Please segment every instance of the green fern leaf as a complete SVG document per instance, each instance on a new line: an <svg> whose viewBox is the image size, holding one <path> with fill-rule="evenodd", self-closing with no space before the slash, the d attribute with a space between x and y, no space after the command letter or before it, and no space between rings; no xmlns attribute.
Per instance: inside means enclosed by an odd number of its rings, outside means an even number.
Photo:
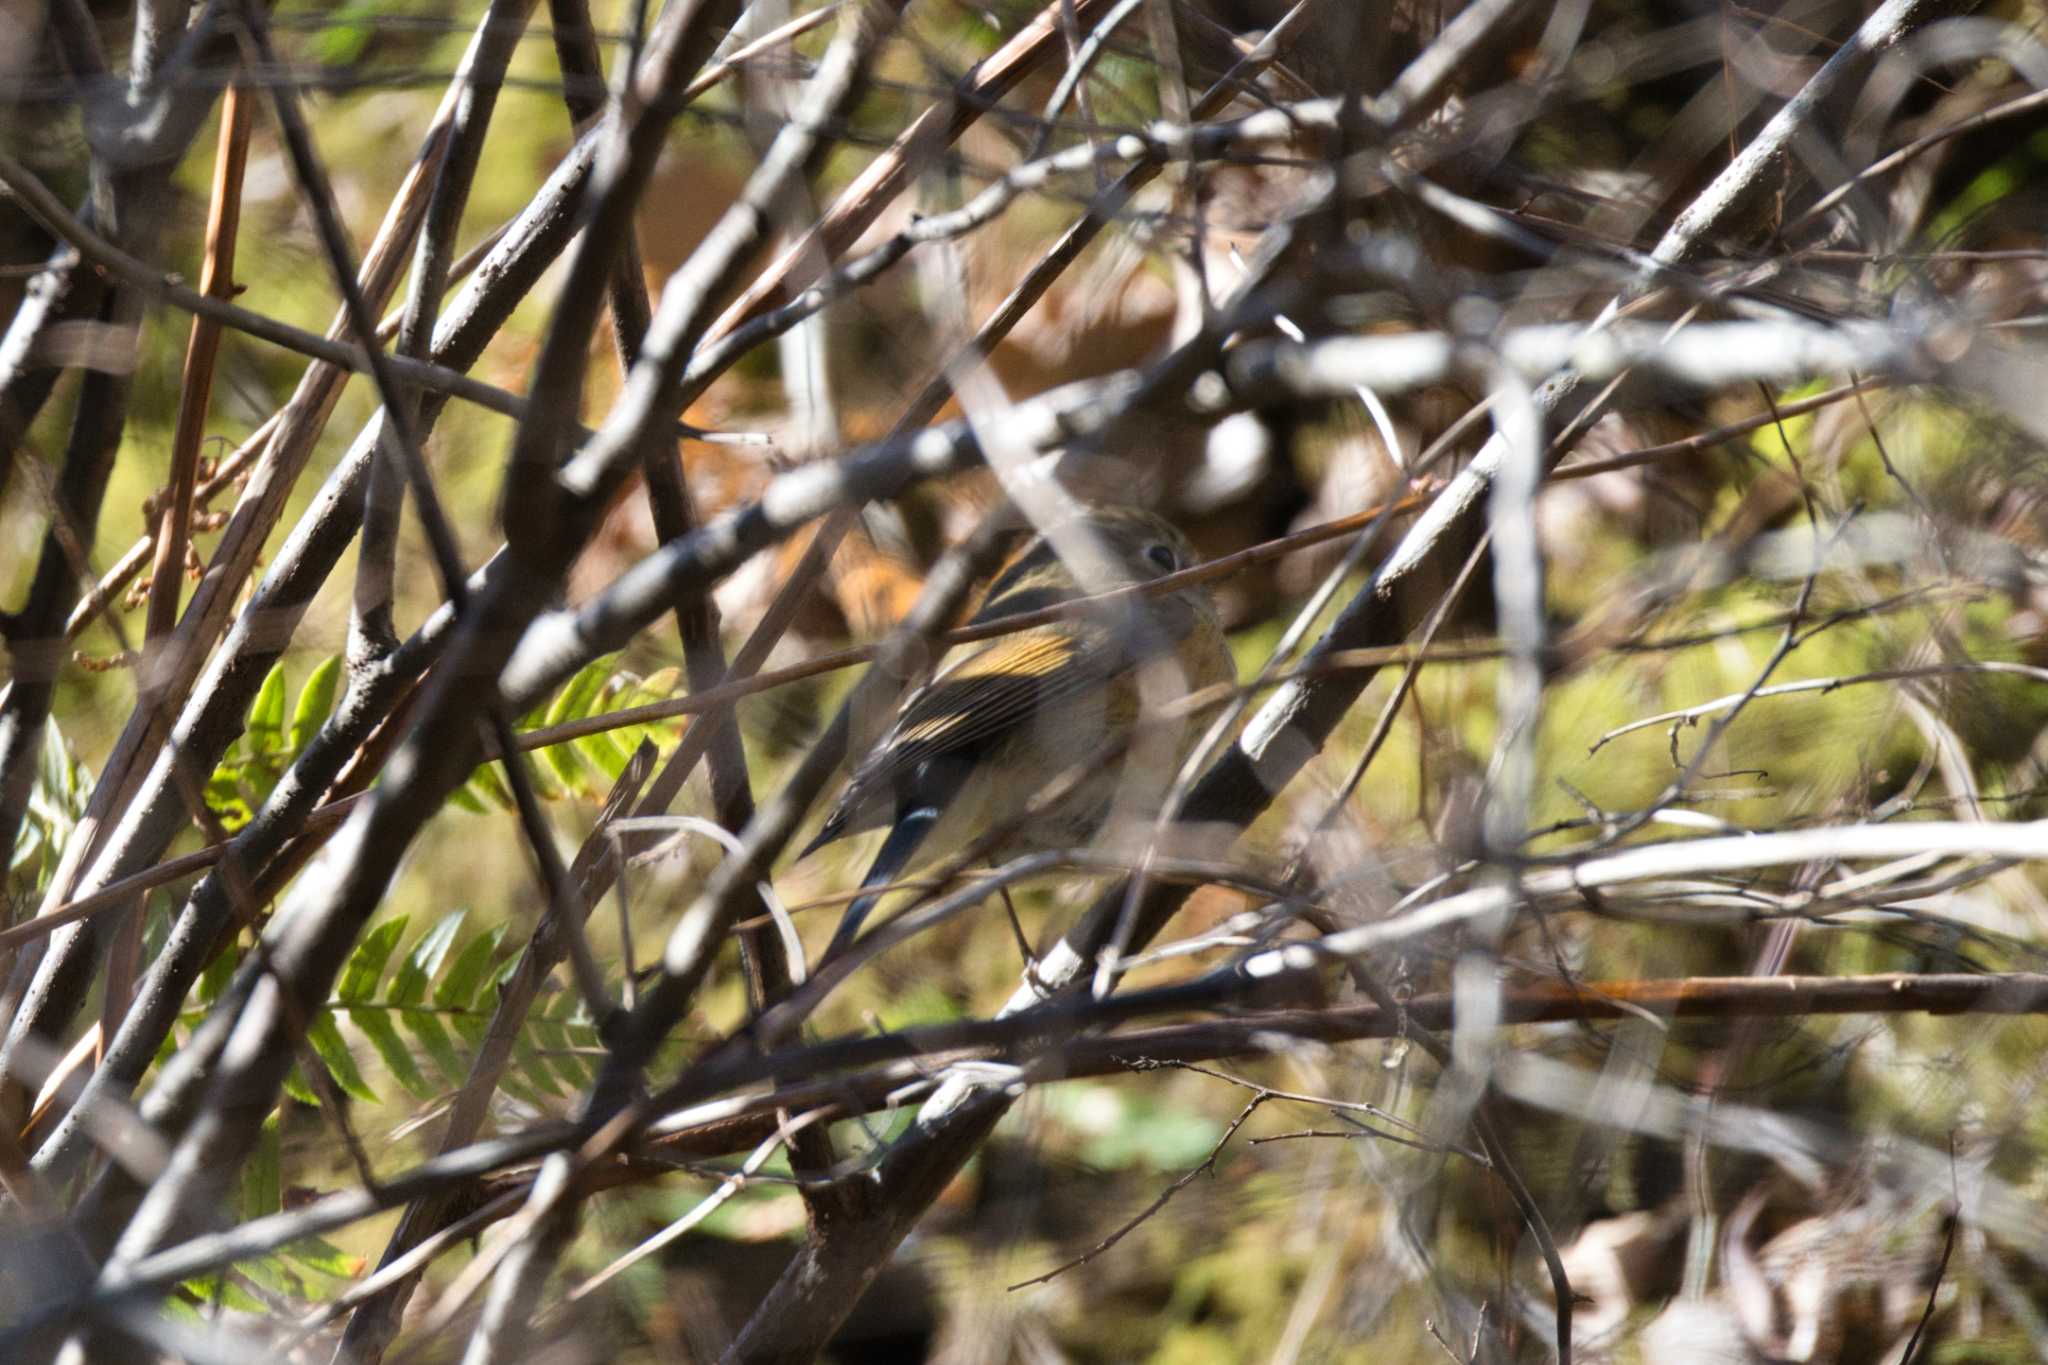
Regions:
<svg viewBox="0 0 2048 1365"><path fill-rule="evenodd" d="M307 1032L307 1042L342 1091L351 1097L366 1102L375 1102L379 1097L367 1084L343 1038L331 1009L323 1009L314 1019Z"/></svg>

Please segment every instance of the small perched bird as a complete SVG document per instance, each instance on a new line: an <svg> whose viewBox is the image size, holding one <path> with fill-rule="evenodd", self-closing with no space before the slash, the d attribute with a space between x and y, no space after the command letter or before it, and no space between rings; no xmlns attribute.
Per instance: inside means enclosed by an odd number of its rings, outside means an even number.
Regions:
<svg viewBox="0 0 2048 1365"><path fill-rule="evenodd" d="M907 698L882 739L871 749L805 854L847 835L885 826L890 830L862 884L863 891L891 883L913 864L942 854L1019 815L1055 777L1092 764L1084 779L1016 831L1014 845L1034 849L1068 848L1089 843L1108 815L1129 772L1128 754L1142 752L1159 765L1158 750L1127 743L1143 708L1167 696L1234 680L1234 667L1209 593L1198 584L1159 596L1126 598L968 647ZM1174 526L1146 510L1112 508L1089 511L1032 539L1000 572L970 621L976 625L1171 574L1196 562L1186 541ZM871 893L852 902L822 960L835 958L852 943L881 893ZM1082 585L1056 546L1094 545L1109 579ZM1196 717L1182 717L1172 749L1176 768L1201 731ZM1174 774L1164 770L1138 791L1156 801ZM1157 663L1141 687L1141 668Z"/></svg>

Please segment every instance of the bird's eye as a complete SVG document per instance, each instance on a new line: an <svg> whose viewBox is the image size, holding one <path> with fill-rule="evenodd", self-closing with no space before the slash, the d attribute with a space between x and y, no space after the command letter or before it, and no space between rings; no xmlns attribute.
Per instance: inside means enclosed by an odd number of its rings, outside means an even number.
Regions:
<svg viewBox="0 0 2048 1365"><path fill-rule="evenodd" d="M1155 542L1146 547L1144 553L1146 558L1163 572L1172 573L1178 568L1177 559L1172 547L1162 542Z"/></svg>

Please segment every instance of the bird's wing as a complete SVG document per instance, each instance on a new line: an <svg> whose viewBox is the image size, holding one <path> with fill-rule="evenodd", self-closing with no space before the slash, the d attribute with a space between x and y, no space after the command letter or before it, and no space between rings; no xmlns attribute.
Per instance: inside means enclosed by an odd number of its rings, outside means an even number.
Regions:
<svg viewBox="0 0 2048 1365"><path fill-rule="evenodd" d="M806 852L843 836L892 821L903 805L947 801L951 792L939 789L963 775L968 763L953 764L1031 721L1046 705L1097 687L1133 662L1108 631L1092 628L1070 632L1033 632L996 639L947 668L910 699L891 728L857 768L839 802Z"/></svg>
<svg viewBox="0 0 2048 1365"><path fill-rule="evenodd" d="M909 768L931 757L976 748L1030 721L1048 703L1098 685L1115 671L1111 647L1079 635L1042 632L996 640L940 674L908 703L876 757L886 759L887 769Z"/></svg>

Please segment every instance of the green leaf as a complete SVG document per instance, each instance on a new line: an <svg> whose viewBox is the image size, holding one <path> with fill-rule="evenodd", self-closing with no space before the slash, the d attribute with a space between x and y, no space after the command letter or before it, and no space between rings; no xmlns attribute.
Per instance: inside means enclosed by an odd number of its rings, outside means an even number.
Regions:
<svg viewBox="0 0 2048 1365"><path fill-rule="evenodd" d="M499 771L499 765L494 762L481 765L472 776L469 785L487 809L511 809L513 802L509 789Z"/></svg>
<svg viewBox="0 0 2048 1365"><path fill-rule="evenodd" d="M262 1217L282 1210L281 1151L279 1133L279 1115L274 1112L265 1118L260 1128L258 1143L245 1165L242 1177L241 1213L244 1220Z"/></svg>
<svg viewBox="0 0 2048 1365"><path fill-rule="evenodd" d="M455 942L467 913L466 908L458 908L445 915L421 936L394 977L390 997L393 1004L407 1006L418 1004L425 999L428 985L439 971L451 945Z"/></svg>
<svg viewBox="0 0 2048 1365"><path fill-rule="evenodd" d="M607 657L592 662L576 673L556 696L543 717L543 726L552 726L586 718L591 715L602 698L612 671L612 657ZM588 776L579 763L573 745L552 745L542 751L545 761L569 791L580 791L588 782Z"/></svg>
<svg viewBox="0 0 2048 1365"><path fill-rule="evenodd" d="M312 39L314 50L321 65L331 67L348 67L356 64L365 56L377 31L378 6L372 3L358 2L339 5L327 17Z"/></svg>
<svg viewBox="0 0 2048 1365"><path fill-rule="evenodd" d="M210 1309L216 1306L232 1311L264 1316L270 1312L269 1306L236 1284L231 1276L216 1275L187 1281L181 1287L204 1302Z"/></svg>
<svg viewBox="0 0 2048 1365"><path fill-rule="evenodd" d="M319 664L308 678L293 709L288 740L289 751L295 755L301 753L333 711L343 675L342 661L339 655L330 655Z"/></svg>
<svg viewBox="0 0 2048 1365"><path fill-rule="evenodd" d="M545 1060L523 1031L513 1039L513 1059L521 1076L536 1090L550 1098L560 1099L564 1093L557 1078L549 1068Z"/></svg>
<svg viewBox="0 0 2048 1365"><path fill-rule="evenodd" d="M305 1297L305 1287L302 1280L290 1270L280 1256L274 1254L235 1263L235 1271L246 1278L259 1288L281 1298L293 1299Z"/></svg>
<svg viewBox="0 0 2048 1365"><path fill-rule="evenodd" d="M69 795L72 764L62 734L53 714L45 717L45 732L40 761L40 781L47 792L61 797Z"/></svg>
<svg viewBox="0 0 2048 1365"><path fill-rule="evenodd" d="M365 935L351 954L335 995L342 1002L368 1001L372 998L391 954L395 949L407 925L407 917L402 916L376 925Z"/></svg>
<svg viewBox="0 0 2048 1365"><path fill-rule="evenodd" d="M315 1018L308 1030L307 1041L343 1092L361 1101L374 1102L379 1098L368 1086L342 1036L331 1009L323 1009Z"/></svg>
<svg viewBox="0 0 2048 1365"><path fill-rule="evenodd" d="M290 1098L305 1105L317 1107L320 1103L320 1098L307 1081L300 1066L295 1063L285 1079L284 1088Z"/></svg>
<svg viewBox="0 0 2048 1365"><path fill-rule="evenodd" d="M613 732L600 732L571 742L571 746L586 765L602 776L607 788L623 771L631 755L614 741Z"/></svg>
<svg viewBox="0 0 2048 1365"><path fill-rule="evenodd" d="M352 1281L360 1276L363 1266L361 1257L345 1251L318 1237L307 1237L282 1247L282 1254L301 1265L327 1276Z"/></svg>
<svg viewBox="0 0 2048 1365"><path fill-rule="evenodd" d="M399 1035L392 1019L393 1010L383 1005L352 1006L348 1012L351 1024L369 1040L392 1075L416 1099L429 1099L435 1091L419 1068L411 1050Z"/></svg>
<svg viewBox="0 0 2048 1365"><path fill-rule="evenodd" d="M238 954L234 946L230 945L209 962L203 970L197 986L197 997L202 1004L210 1005L219 999L231 980L238 965Z"/></svg>
<svg viewBox="0 0 2048 1365"><path fill-rule="evenodd" d="M545 1054L547 1062L572 1087L579 1090L587 1086L592 1078L586 1059L574 1054L575 1045L564 1015L574 1011L577 1003L574 993L565 991L534 1015L529 1025Z"/></svg>
<svg viewBox="0 0 2048 1365"><path fill-rule="evenodd" d="M544 728L580 718L587 715L610 675L613 656L604 656L580 668L552 697L545 706L530 714L531 723L523 728Z"/></svg>
<svg viewBox="0 0 2048 1365"><path fill-rule="evenodd" d="M434 1001L445 1009L468 1010L474 1007L479 993L489 977L494 952L507 927L501 924L486 932L473 937L461 950L435 989Z"/></svg>
<svg viewBox="0 0 2048 1365"><path fill-rule="evenodd" d="M205 803L220 817L224 825L232 831L247 823L254 813L244 797L240 775L243 770L238 762L231 767L228 760L224 760L221 766L209 777L204 790Z"/></svg>
<svg viewBox="0 0 2048 1365"><path fill-rule="evenodd" d="M90 799L90 774L73 756L54 717L46 717L39 761L12 847L6 853L4 868L17 881L7 889L14 894L40 892L48 883Z"/></svg>
<svg viewBox="0 0 2048 1365"><path fill-rule="evenodd" d="M449 1085L460 1085L466 1078L468 1067L438 1015L428 1008L408 1008L400 1012L400 1020L433 1060Z"/></svg>
<svg viewBox="0 0 2048 1365"><path fill-rule="evenodd" d="M534 1109L544 1111L549 1108L547 1099L518 1077L516 1073L507 1073L501 1081L500 1089L507 1095Z"/></svg>
<svg viewBox="0 0 2048 1365"><path fill-rule="evenodd" d="M274 751L282 740L285 722L286 681L284 665L281 660L269 671L247 713L246 732L254 742L255 751L260 754Z"/></svg>
<svg viewBox="0 0 2048 1365"><path fill-rule="evenodd" d="M1151 1169L1164 1171L1184 1168L1203 1160L1222 1136L1223 1125L1208 1115L1135 1096L1113 1086L1084 1082L1076 1082L1046 1090L1048 1109L1080 1137L1080 1156L1087 1164L1101 1170Z"/></svg>
<svg viewBox="0 0 2048 1365"><path fill-rule="evenodd" d="M466 783L452 792L449 798L450 803L467 812L479 815L488 813L493 808L476 794L474 781Z"/></svg>

